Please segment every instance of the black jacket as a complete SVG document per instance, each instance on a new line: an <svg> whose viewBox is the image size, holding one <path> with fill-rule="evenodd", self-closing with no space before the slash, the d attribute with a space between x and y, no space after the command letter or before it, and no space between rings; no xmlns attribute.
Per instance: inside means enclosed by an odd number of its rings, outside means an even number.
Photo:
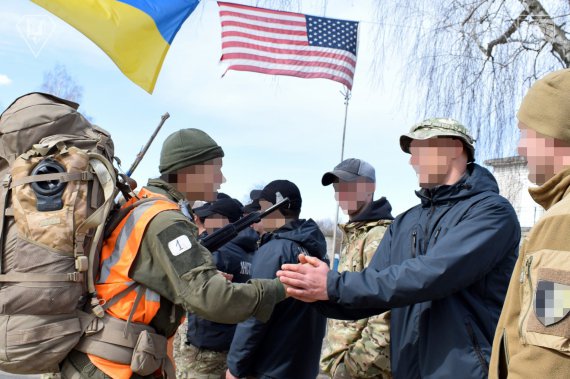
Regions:
<svg viewBox="0 0 570 379"><path fill-rule="evenodd" d="M257 247L257 243L259 236L252 228L247 228L241 232L232 240L213 253L213 258L218 270L233 275L233 282L244 283L250 279L250 271L253 254ZM195 346L201 348L218 351L227 351L230 347L236 326L235 324L222 324L203 319L193 314L189 314L188 319L187 343Z"/></svg>
<svg viewBox="0 0 570 379"><path fill-rule="evenodd" d="M329 302L321 302L315 305L331 318L356 319L370 316L391 308L391 337L392 367L394 378L482 378L487 376L492 340L517 255L520 233L520 228L515 212L507 200L498 195L498 188L494 177L485 169L473 163L462 180L455 184L417 192L422 202L396 218L385 235L369 267L360 273L345 273L329 272L327 280Z"/></svg>
<svg viewBox="0 0 570 379"><path fill-rule="evenodd" d="M313 379L317 376L322 342L325 332L326 318L318 312L311 305L289 298L276 305L269 321L265 324L253 318L238 325L228 356L228 366L232 374L241 377L252 375L258 378L291 379ZM327 262L325 238L314 221L310 219L296 221L281 228L273 233L264 235L262 239L262 244L255 255L252 265L252 278L274 278L283 263L298 263L298 255L302 253L309 254Z"/></svg>

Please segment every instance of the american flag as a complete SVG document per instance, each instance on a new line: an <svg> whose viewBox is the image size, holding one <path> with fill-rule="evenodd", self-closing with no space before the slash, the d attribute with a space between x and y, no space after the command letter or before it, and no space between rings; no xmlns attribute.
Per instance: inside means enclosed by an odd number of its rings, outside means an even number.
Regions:
<svg viewBox="0 0 570 379"><path fill-rule="evenodd" d="M266 9L218 1L222 28L222 61L228 65L227 70L250 71L268 74L294 76L304 78L325 78L340 82L351 90L356 64L358 22L334 19Z"/></svg>

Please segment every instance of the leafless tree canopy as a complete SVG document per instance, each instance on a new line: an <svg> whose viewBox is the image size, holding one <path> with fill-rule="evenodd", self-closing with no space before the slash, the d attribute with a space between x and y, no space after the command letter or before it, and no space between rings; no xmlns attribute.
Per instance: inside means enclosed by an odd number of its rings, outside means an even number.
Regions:
<svg viewBox="0 0 570 379"><path fill-rule="evenodd" d="M81 103L83 96L83 87L78 84L68 72L65 65L60 64L56 64L52 69L44 73L43 82L41 86L41 91L55 95L64 99L70 100L77 103Z"/></svg>
<svg viewBox="0 0 570 379"><path fill-rule="evenodd" d="M84 91L82 86L77 83L73 77L69 74L65 65L61 64L56 64L51 70L44 72L43 82L41 86L41 91L47 93L81 104ZM94 122L94 118L90 116L80 107L80 112L89 122Z"/></svg>
<svg viewBox="0 0 570 379"><path fill-rule="evenodd" d="M448 116L460 119L471 128L478 141L478 160L514 154L518 134L515 117L517 106L530 84L548 72L563 68L570 67L570 42L567 23L570 19L570 2L549 0L458 0L452 1L430 0L377 0L377 20L380 25L378 43L379 51L391 50L392 54L404 54L406 63L402 72L407 79L402 85L403 93L418 93L424 106L418 110L418 117Z"/></svg>

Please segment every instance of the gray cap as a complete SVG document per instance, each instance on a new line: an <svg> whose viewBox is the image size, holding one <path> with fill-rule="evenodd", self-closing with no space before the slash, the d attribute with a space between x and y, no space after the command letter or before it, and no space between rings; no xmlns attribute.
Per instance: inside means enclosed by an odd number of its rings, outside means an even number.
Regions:
<svg viewBox="0 0 570 379"><path fill-rule="evenodd" d="M412 126L409 133L405 134L400 137L400 145L402 150L406 153L410 154L410 145L412 140L424 140L437 137L442 137L459 138L462 142L467 151L468 157L470 161L474 160L474 144L475 140L470 134L468 129L458 121L450 118L430 118Z"/></svg>
<svg viewBox="0 0 570 379"><path fill-rule="evenodd" d="M359 178L366 178L375 183L375 168L368 163L362 160L353 158L350 158L343 161L339 164L331 171L324 174L321 181L323 186L327 186L334 182L337 178L343 181L349 182L357 180Z"/></svg>

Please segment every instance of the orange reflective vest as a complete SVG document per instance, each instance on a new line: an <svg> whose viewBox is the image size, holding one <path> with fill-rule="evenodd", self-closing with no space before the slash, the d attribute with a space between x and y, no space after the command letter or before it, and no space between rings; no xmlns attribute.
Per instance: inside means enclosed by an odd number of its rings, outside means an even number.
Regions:
<svg viewBox="0 0 570 379"><path fill-rule="evenodd" d="M149 191L143 188L138 194L138 198L153 198L153 200L138 205L125 216L109 237L103 243L99 276L95 287L99 299L103 303L108 301L135 282L129 276L129 271L139 251L145 231L152 220L158 213L167 210L178 210L179 208L177 204L163 196ZM137 287L106 310L109 315L122 320L127 320L132 310L138 291L143 290L145 291L132 315L131 322L144 324L148 325L157 313L160 307L160 295L148 288ZM106 374L116 379L129 379L133 373L130 366L113 362L88 353L90 359L94 365ZM138 199L130 199L122 208L129 207Z"/></svg>

